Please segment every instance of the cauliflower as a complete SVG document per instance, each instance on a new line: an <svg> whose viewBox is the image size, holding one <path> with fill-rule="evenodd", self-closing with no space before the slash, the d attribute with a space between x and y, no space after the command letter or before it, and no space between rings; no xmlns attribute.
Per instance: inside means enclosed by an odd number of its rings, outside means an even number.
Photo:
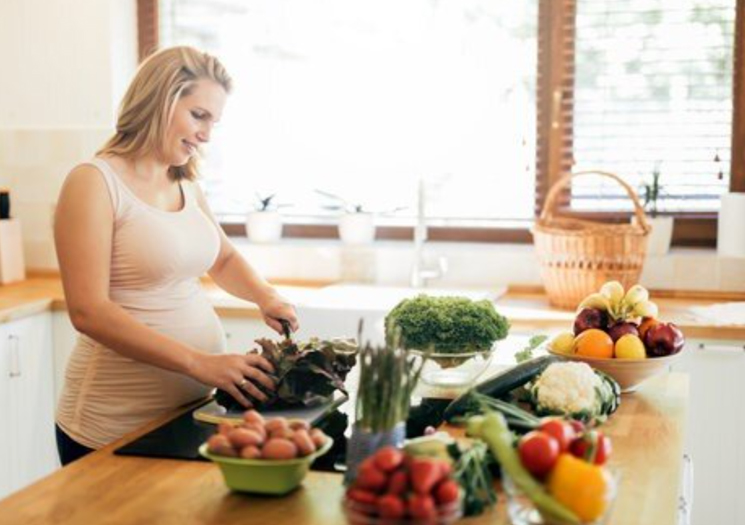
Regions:
<svg viewBox="0 0 745 525"><path fill-rule="evenodd" d="M539 414L546 414L565 415L586 421L602 421L617 407L616 392L611 379L604 375L600 375L587 364L582 362L563 362L549 365L540 376L529 388L532 403Z"/></svg>

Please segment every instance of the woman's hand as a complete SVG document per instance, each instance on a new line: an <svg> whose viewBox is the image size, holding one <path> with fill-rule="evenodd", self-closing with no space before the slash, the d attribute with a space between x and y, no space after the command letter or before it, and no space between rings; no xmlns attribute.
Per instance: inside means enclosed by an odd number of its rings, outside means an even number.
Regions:
<svg viewBox="0 0 745 525"><path fill-rule="evenodd" d="M254 398L260 401L266 401L267 395L255 386L254 381L272 392L276 386L274 380L266 374L275 372L274 367L267 359L255 353L249 353L245 355L233 354L221 354L217 355L203 354L197 354L190 376L207 385L219 388L229 393L246 408L252 408L252 404L244 394L247 393Z"/></svg>
<svg viewBox="0 0 745 525"><path fill-rule="evenodd" d="M297 316L294 306L287 300L275 292L269 295L264 299L257 302L263 316L265 323L279 334L283 336L283 330L280 320L284 320L288 321L292 332L298 331L299 327Z"/></svg>

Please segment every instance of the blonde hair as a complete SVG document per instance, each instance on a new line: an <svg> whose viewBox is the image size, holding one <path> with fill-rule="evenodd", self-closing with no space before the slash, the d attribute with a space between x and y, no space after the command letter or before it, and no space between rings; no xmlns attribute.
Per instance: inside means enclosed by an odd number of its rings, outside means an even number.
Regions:
<svg viewBox="0 0 745 525"><path fill-rule="evenodd" d="M219 84L229 93L232 87L232 80L219 60L213 56L188 46L179 46L161 50L148 57L139 67L120 105L116 126L116 132L96 154L115 154L129 158L154 152L160 153L167 128L172 118L177 101L188 94L198 80L209 79ZM184 166L170 166L168 175L175 180L194 180L198 174L196 155L192 156Z"/></svg>

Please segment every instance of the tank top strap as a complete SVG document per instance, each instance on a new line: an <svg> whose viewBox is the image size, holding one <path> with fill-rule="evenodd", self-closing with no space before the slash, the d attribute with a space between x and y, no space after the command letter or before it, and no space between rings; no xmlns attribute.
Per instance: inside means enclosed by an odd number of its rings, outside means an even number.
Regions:
<svg viewBox="0 0 745 525"><path fill-rule="evenodd" d="M108 163L101 159L97 158L92 158L88 163L96 167L101 173L108 189L115 217L120 215L123 197L127 193L122 191L121 182Z"/></svg>

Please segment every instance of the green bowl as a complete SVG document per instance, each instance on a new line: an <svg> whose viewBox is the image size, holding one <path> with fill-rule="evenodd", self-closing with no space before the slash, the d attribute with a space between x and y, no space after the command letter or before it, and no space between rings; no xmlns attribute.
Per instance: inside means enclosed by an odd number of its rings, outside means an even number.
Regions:
<svg viewBox="0 0 745 525"><path fill-rule="evenodd" d="M283 495L298 487L307 473L312 462L318 457L329 451L333 444L333 438L327 437L326 443L314 453L304 457L288 460L246 459L227 457L213 454L208 451L206 442L199 447L199 453L204 457L218 464L222 472L226 485L232 490L240 492L246 492L275 495Z"/></svg>

